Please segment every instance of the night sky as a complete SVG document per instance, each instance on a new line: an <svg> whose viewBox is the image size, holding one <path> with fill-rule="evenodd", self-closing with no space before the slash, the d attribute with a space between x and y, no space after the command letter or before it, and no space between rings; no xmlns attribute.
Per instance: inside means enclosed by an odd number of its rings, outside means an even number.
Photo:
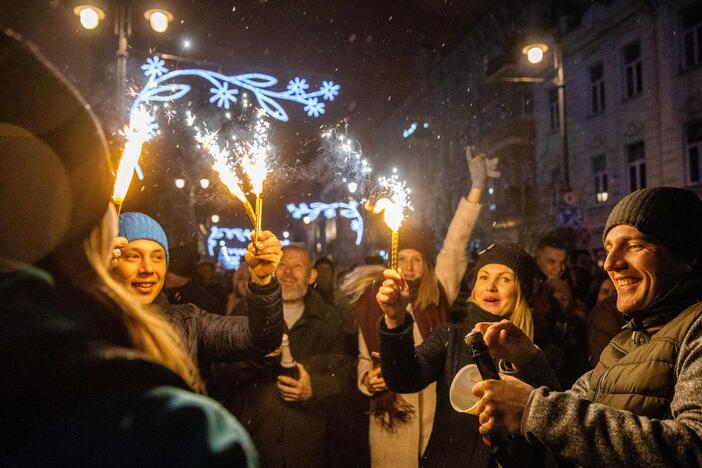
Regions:
<svg viewBox="0 0 702 468"><path fill-rule="evenodd" d="M269 73L279 78L282 90L295 75L307 78L314 87L329 79L341 85L341 93L334 102L327 103L327 111L320 119L308 118L300 106L285 104L291 120L287 123L274 122L273 137L280 158L290 167L304 165L319 147L320 126L347 121L349 130L362 144L366 155L373 159L372 132L410 92L415 83L419 54L437 61L452 49L486 10L488 1L409 0L405 1L366 0L325 1L303 0L199 0L162 2L176 17L166 34L159 35L151 30L142 13L155 3L149 0L131 1L133 30L130 40L129 74L135 87L143 86L144 78L139 67L151 53L164 53L183 57L177 66L216 69L228 74L251 72ZM0 26L14 29L36 43L45 55L74 82L102 119L109 132L118 129L115 104L114 55L118 42L113 32L114 2L102 2L108 17L95 31L83 30L72 10L76 2L31 0L22 2L2 0L0 4ZM131 187L129 198L135 208L145 209L143 200L153 196L168 196L163 186L187 170L196 178L208 171L202 160L178 159L176 145L182 131L174 128L167 143L162 142L149 149L163 157L145 162L145 170L152 170L152 176L139 187ZM273 190L271 194L281 199L315 197L318 187L297 188L292 195ZM182 42L188 38L193 46L185 50Z"/></svg>

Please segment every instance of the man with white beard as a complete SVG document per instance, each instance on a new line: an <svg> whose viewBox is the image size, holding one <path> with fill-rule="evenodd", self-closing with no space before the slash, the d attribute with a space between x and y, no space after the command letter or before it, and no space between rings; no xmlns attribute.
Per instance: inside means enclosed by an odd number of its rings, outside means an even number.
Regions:
<svg viewBox="0 0 702 468"><path fill-rule="evenodd" d="M236 372L237 381L236 388L227 389L227 393L236 395L231 407L249 432L260 454L262 466L328 466L330 462L326 455L325 445L330 409L352 378L352 365L343 355L343 337L340 313L324 302L319 294L309 286L315 282L317 276L310 253L304 245L294 244L283 247L282 258L275 275L282 287L285 327L292 355L297 364L298 379L280 375L280 352L271 353L263 363L256 362Z"/></svg>

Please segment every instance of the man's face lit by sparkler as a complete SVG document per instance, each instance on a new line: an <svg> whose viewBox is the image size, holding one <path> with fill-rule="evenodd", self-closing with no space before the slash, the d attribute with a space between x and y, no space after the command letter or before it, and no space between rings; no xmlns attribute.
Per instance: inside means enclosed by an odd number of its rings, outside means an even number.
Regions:
<svg viewBox="0 0 702 468"><path fill-rule="evenodd" d="M167 269L166 254L163 247L155 241L143 239L139 239L128 243L119 257L114 273L118 281L122 281L130 292L135 294L138 301L145 305L153 303L163 287Z"/></svg>
<svg viewBox="0 0 702 468"><path fill-rule="evenodd" d="M306 251L296 248L284 248L282 257L279 265L276 271L276 276L281 285L283 300L285 302L294 302L302 300L307 293L309 286L315 282L317 278L317 272L312 267L311 259Z"/></svg>

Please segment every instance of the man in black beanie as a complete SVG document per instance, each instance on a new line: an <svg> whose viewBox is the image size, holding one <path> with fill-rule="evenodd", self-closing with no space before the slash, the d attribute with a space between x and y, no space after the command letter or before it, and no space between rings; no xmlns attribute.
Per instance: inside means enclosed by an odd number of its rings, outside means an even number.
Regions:
<svg viewBox="0 0 702 468"><path fill-rule="evenodd" d="M532 345L518 330L506 323L477 325L494 356L510 360L530 382L540 382L543 386L534 388L517 379L480 382L472 391L481 398L480 411L481 434L520 434L532 442L545 445L560 460L587 466L699 466L702 462L702 305L702 277L699 266L702 253L702 201L690 190L668 187L652 187L629 194L616 205L608 218L603 235L607 257L604 266L617 290L617 308L627 321L623 331L612 339L602 353L595 369L585 374L566 393L549 390L558 388L540 350Z"/></svg>

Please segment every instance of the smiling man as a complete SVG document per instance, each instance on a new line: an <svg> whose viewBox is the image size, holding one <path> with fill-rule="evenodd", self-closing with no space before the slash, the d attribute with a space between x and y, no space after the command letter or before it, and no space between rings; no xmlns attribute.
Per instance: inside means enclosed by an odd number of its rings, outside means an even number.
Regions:
<svg viewBox="0 0 702 468"><path fill-rule="evenodd" d="M203 368L210 362L237 361L260 358L279 347L283 330L281 288L274 275L282 254L280 243L274 235L267 231L262 232L256 247L250 244L245 259L251 275L246 299L251 312L248 317L222 316L205 311L192 304L170 304L162 292L169 262L167 237L161 226L152 218L142 213L132 212L121 214L119 220L119 236L124 239L116 245L118 253L112 275L132 292L138 301L163 314L182 336L184 344L194 363Z"/></svg>
<svg viewBox="0 0 702 468"><path fill-rule="evenodd" d="M559 460L587 466L699 466L702 462L702 288L702 201L690 190L668 187L654 187L637 191L622 199L610 213L603 236L607 257L604 266L617 289L617 307L627 321L624 331L614 337L602 353L595 369L585 374L565 393L553 391L545 386L534 388L514 378L481 382L472 391L481 398L480 413L481 432L519 434L550 449ZM508 322L478 324L493 355L513 361L528 382L557 386L545 370L547 366L542 353Z"/></svg>

